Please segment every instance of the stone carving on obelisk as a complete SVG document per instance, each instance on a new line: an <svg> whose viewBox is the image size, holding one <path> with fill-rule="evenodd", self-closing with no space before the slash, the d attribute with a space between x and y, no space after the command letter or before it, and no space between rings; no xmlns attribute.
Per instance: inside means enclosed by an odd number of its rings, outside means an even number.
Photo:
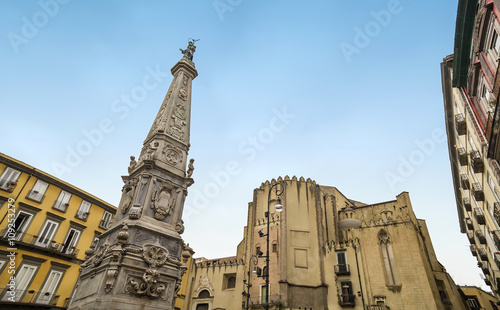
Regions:
<svg viewBox="0 0 500 310"><path fill-rule="evenodd" d="M191 94L192 81L198 74L192 61L196 40L190 40L186 49L182 50L183 58L170 69L174 78L144 143L138 159L131 155L128 170L129 174L122 177L124 184L121 199L116 216L109 228L85 253L87 257L82 266L82 270L69 309L174 309L175 299L181 283L181 279L187 268L181 258L184 243L180 235L184 230L182 218L183 209L188 187L194 183L191 177L194 169L193 159L188 163L188 157L190 135Z"/></svg>

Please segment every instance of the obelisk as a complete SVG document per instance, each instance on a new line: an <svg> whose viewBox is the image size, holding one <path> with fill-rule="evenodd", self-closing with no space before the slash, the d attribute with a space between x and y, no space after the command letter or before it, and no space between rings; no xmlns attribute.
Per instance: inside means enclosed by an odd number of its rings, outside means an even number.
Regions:
<svg viewBox="0 0 500 310"><path fill-rule="evenodd" d="M190 125L192 81L198 74L193 61L196 40L190 40L186 49L181 51L184 57L171 68L173 80L145 141L137 161L132 155L128 169L129 175L121 177L125 184L122 190L122 196L115 219L107 231L100 236L99 241L86 251L87 259L82 265L82 270L69 309L161 309L165 310L174 309L175 298L180 287L181 277L187 268L181 260L183 241L180 235L184 230L182 218L183 208L188 187L194 182L191 176L193 172L193 159L188 163L188 153L190 145Z"/></svg>

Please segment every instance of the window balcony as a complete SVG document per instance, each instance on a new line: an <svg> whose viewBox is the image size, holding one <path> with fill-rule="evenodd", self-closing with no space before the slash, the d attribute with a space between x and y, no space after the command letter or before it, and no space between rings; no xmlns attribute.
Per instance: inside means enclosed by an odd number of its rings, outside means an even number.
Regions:
<svg viewBox="0 0 500 310"><path fill-rule="evenodd" d="M459 135L465 135L467 131L467 127L465 118L464 118L463 114L460 113L455 115L455 126L457 131Z"/></svg>
<svg viewBox="0 0 500 310"><path fill-rule="evenodd" d="M76 218L86 221L90 212L81 213L79 212L75 215L75 219Z"/></svg>
<svg viewBox="0 0 500 310"><path fill-rule="evenodd" d="M483 173L484 169L484 164L480 154L479 151L472 151L470 154L471 164L472 168L475 173Z"/></svg>
<svg viewBox="0 0 500 310"><path fill-rule="evenodd" d="M66 203L62 201L58 200L57 200L54 205L53 208L57 210L62 211L64 212L69 205L69 203Z"/></svg>
<svg viewBox="0 0 500 310"><path fill-rule="evenodd" d="M13 306L5 306L5 308L18 309L53 309L55 308L50 306L56 306L60 299L60 295L55 295L55 292L44 292L32 290L17 290L13 287L0 287L0 291L4 291L8 292L14 289L15 293L15 296L22 296L20 301L12 302L7 302ZM68 297L65 302L65 307L67 307L69 301ZM57 309L62 309L59 307L54 307ZM5 305L5 301L1 304Z"/></svg>
<svg viewBox="0 0 500 310"><path fill-rule="evenodd" d="M479 246L481 247L478 247L478 253L481 260L486 261L487 261L488 258L487 253L484 247L483 246Z"/></svg>
<svg viewBox="0 0 500 310"><path fill-rule="evenodd" d="M461 166L466 166L468 163L468 156L466 151L464 147L463 149L461 146L461 148L457 148L458 157L459 163Z"/></svg>
<svg viewBox="0 0 500 310"><path fill-rule="evenodd" d="M474 229L473 223L471 219L470 218L466 218L465 221L467 228L467 229L472 230Z"/></svg>
<svg viewBox="0 0 500 310"><path fill-rule="evenodd" d="M490 273L490 269L489 271L488 264L485 262L478 262L478 268L479 266L482 270L484 275L489 275Z"/></svg>
<svg viewBox="0 0 500 310"><path fill-rule="evenodd" d="M497 249L497 251L500 251L500 231L496 230L494 231L492 231L493 240Z"/></svg>
<svg viewBox="0 0 500 310"><path fill-rule="evenodd" d="M494 260L498 268L500 269L500 252L495 252L494 256Z"/></svg>
<svg viewBox="0 0 500 310"><path fill-rule="evenodd" d="M485 276L484 280L486 285L491 286L490 276L488 275L486 276Z"/></svg>
<svg viewBox="0 0 500 310"><path fill-rule="evenodd" d="M339 301L339 305L343 307L354 307L355 305L355 295L353 294L340 294L339 297L340 297Z"/></svg>
<svg viewBox="0 0 500 310"><path fill-rule="evenodd" d="M16 187L17 183L18 182L12 181L11 181L8 179L0 179L0 189L2 189L9 192L12 192L15 187Z"/></svg>
<svg viewBox="0 0 500 310"><path fill-rule="evenodd" d="M337 264L339 265L335 265L335 273L338 275L350 275L350 269L348 264Z"/></svg>
<svg viewBox="0 0 500 310"><path fill-rule="evenodd" d="M470 183L468 178L466 174L461 174L460 179L461 177L461 187L465 190L469 190L470 188Z"/></svg>
<svg viewBox="0 0 500 310"><path fill-rule="evenodd" d="M477 231L476 229L475 234L480 244L486 244L486 240L485 236L482 231L478 230Z"/></svg>
<svg viewBox="0 0 500 310"><path fill-rule="evenodd" d="M472 189L472 193L476 201L484 201L484 192L480 184L478 183L473 183Z"/></svg>
<svg viewBox="0 0 500 310"><path fill-rule="evenodd" d="M61 252L61 243L53 240L50 241L44 246L36 242L39 240L39 236L29 234L21 233L19 238L15 242L17 247L24 247L54 254L56 253L60 255L67 256L74 258L79 253L79 249L72 248L72 252L68 253L69 252ZM7 237L6 232L7 234L8 229L4 229L0 235L0 244L4 242L10 242L11 240Z"/></svg>
<svg viewBox="0 0 500 310"><path fill-rule="evenodd" d="M39 192L36 190L30 190L26 198L36 202L41 203L45 197L45 195L44 194Z"/></svg>
<svg viewBox="0 0 500 310"><path fill-rule="evenodd" d="M385 305L366 305L364 309L365 310L390 310L390 307Z"/></svg>
<svg viewBox="0 0 500 310"><path fill-rule="evenodd" d="M474 210L474 216L478 224L483 225L485 225L485 217L481 210L479 208L475 207Z"/></svg>
<svg viewBox="0 0 500 310"><path fill-rule="evenodd" d="M462 201L463 203L463 207L464 205L465 210L469 212L472 211L471 203L469 198L467 197L463 197Z"/></svg>
<svg viewBox="0 0 500 310"><path fill-rule="evenodd" d="M470 243L471 244L475 244L475 240L473 232L467 232L467 236Z"/></svg>
<svg viewBox="0 0 500 310"><path fill-rule="evenodd" d="M477 249L475 244L473 244L469 246L470 248L470 250L473 256L477 256Z"/></svg>
<svg viewBox="0 0 500 310"><path fill-rule="evenodd" d="M496 202L494 204L494 217L498 225L500 225L500 203ZM499 249L500 251L500 248Z"/></svg>

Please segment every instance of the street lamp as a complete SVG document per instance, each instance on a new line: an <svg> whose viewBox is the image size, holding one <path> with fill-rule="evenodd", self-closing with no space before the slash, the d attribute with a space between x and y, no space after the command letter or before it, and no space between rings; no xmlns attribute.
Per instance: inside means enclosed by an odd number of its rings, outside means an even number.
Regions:
<svg viewBox="0 0 500 310"><path fill-rule="evenodd" d="M269 308L269 269L270 253L269 249L270 233L270 211L269 207L271 199L271 194L274 188L275 194L277 197L277 203L275 206L275 212L282 212L283 208L280 197L284 191L284 184L280 182L275 182L277 183L272 184L270 188L268 193L267 208L267 212L264 214L267 219L267 233L264 233L261 229L258 233L260 238L266 236L266 245L267 251L266 256L259 255L259 257L266 257L266 266L264 272L257 266L253 273L257 273L257 276L261 276L259 274L260 272L265 279L266 294L265 301L265 309L268 310Z"/></svg>

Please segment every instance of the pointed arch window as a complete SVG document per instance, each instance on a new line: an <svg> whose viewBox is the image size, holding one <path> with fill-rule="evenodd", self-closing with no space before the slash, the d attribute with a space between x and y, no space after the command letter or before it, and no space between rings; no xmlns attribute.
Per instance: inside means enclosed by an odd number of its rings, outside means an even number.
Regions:
<svg viewBox="0 0 500 310"><path fill-rule="evenodd" d="M386 279L386 286L399 286L401 285L398 274L395 262L392 246L391 240L389 236L386 231L382 230L378 234L380 247L383 261L383 266L385 271Z"/></svg>

